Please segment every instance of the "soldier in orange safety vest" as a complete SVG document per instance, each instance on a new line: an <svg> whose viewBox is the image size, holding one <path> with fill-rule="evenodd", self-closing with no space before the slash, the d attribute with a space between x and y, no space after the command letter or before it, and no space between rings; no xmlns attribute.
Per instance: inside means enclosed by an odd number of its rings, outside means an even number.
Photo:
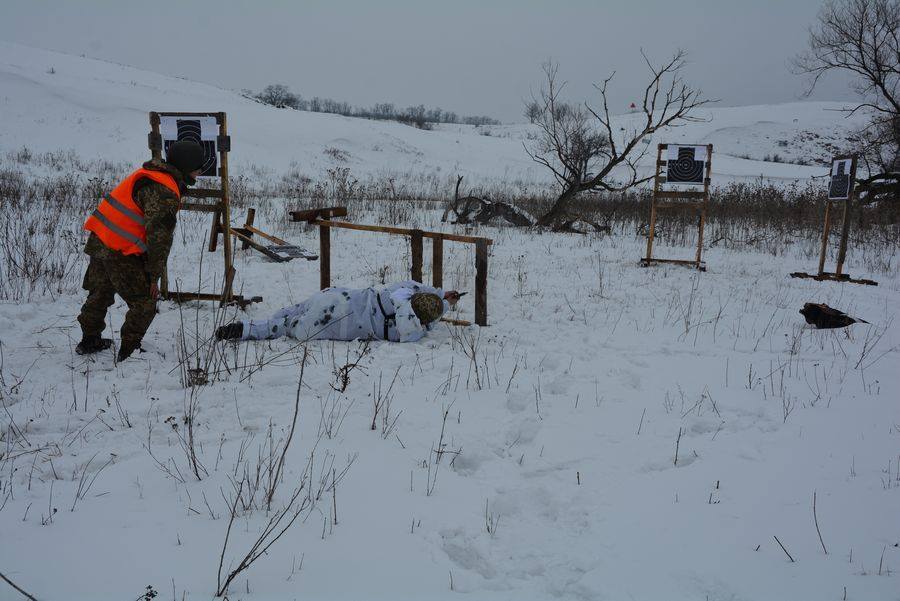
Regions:
<svg viewBox="0 0 900 601"><path fill-rule="evenodd" d="M90 354L110 348L113 341L102 337L108 307L112 305L116 293L126 302L128 309L121 330L121 340L117 357L121 362L140 348L141 342L155 315L159 279L163 275L172 241L182 194L187 186L194 184L204 163L204 150L200 144L190 141L179 141L169 146L165 160L152 159L126 178L101 200L97 208L87 219L84 228L91 233L84 250L91 257L82 285L89 294L78 317L83 336L76 348L78 354Z"/></svg>

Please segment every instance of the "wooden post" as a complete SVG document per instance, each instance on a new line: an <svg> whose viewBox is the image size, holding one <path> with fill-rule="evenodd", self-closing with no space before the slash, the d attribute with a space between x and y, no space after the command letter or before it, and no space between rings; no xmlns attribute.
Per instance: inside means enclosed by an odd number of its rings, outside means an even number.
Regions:
<svg viewBox="0 0 900 601"><path fill-rule="evenodd" d="M223 243L225 270L231 276L226 278L226 287L223 291L222 302L223 306L231 300L234 275L230 211L230 187L228 171L228 151L219 148L219 171L222 195L220 202L220 207L222 223L220 230L223 236ZM220 138L228 138L226 113L222 112L218 114Z"/></svg>
<svg viewBox="0 0 900 601"><path fill-rule="evenodd" d="M320 289L330 288L330 228L320 224L319 227L320 251L319 255L320 269Z"/></svg>
<svg viewBox="0 0 900 601"><path fill-rule="evenodd" d="M443 238L434 238L432 246L432 285L436 288L443 288Z"/></svg>
<svg viewBox="0 0 900 601"><path fill-rule="evenodd" d="M487 299L488 253L488 244L486 239L481 239L476 242L476 248L475 261L476 265L475 300L475 322L480 326L487 326Z"/></svg>
<svg viewBox="0 0 900 601"><path fill-rule="evenodd" d="M662 161L662 153L663 147L668 145L659 144L658 147L653 194L651 200L651 210L647 245L646 260L648 264L652 258L652 247L655 234L656 212L656 200L660 185L660 165Z"/></svg>
<svg viewBox="0 0 900 601"><path fill-rule="evenodd" d="M217 250L218 240L218 235L221 230L221 210L217 205L217 207L213 214L213 218L210 233L208 247L208 252L214 252Z"/></svg>
<svg viewBox="0 0 900 601"><path fill-rule="evenodd" d="M254 225L255 217L255 208L248 208L247 215L245 223L245 227ZM249 248L249 242L243 240L242 245L242 249L245 250ZM252 231L248 230L247 233L248 237L252 235Z"/></svg>
<svg viewBox="0 0 900 601"><path fill-rule="evenodd" d="M831 202L830 200L826 200L826 204L825 211L823 231L820 254L818 274L820 276L824 275L828 240L830 232L831 224L830 216Z"/></svg>
<svg viewBox="0 0 900 601"><path fill-rule="evenodd" d="M412 261L411 272L411 279L417 282L422 282L423 252L423 238L422 231L418 230L413 230L411 234L411 257Z"/></svg>
<svg viewBox="0 0 900 601"><path fill-rule="evenodd" d="M844 201L841 235L836 266L835 273L838 276L842 275L842 271L846 256L848 243L850 224L850 205L852 196Z"/></svg>
<svg viewBox="0 0 900 601"><path fill-rule="evenodd" d="M702 205L699 218L698 229L698 243L696 257L697 269L701 269L704 233L706 214L709 196L709 189L711 178L711 160L713 147L710 143L707 147L706 175L705 175Z"/></svg>

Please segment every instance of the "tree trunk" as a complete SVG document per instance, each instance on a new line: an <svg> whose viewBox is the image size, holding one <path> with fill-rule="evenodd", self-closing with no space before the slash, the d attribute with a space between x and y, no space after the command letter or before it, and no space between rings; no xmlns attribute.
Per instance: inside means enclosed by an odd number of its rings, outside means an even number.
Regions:
<svg viewBox="0 0 900 601"><path fill-rule="evenodd" d="M564 189L553 205L547 213L538 219L536 225L540 227L550 227L562 220L567 212L569 203L578 193L578 187L571 186Z"/></svg>

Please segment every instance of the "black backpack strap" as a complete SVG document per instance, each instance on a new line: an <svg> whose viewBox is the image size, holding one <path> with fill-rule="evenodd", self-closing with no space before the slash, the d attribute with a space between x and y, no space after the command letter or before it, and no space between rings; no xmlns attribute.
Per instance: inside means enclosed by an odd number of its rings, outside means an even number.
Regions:
<svg viewBox="0 0 900 601"><path fill-rule="evenodd" d="M381 292L377 292L376 297L378 304L384 318L383 323L383 340L389 341L388 333L389 331L389 326L396 323L396 317L395 313L389 314L385 310L381 298Z"/></svg>

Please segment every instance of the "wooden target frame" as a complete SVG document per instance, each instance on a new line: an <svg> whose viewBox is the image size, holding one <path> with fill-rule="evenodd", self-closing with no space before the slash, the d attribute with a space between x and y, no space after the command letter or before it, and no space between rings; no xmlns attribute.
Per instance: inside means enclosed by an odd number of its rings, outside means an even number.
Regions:
<svg viewBox="0 0 900 601"><path fill-rule="evenodd" d="M218 134L216 140L216 151L218 155L218 177L220 181L220 188L187 188L182 196L198 200L194 202L182 202L180 210L212 213L213 217L209 237L208 252L217 251L219 234L223 235L223 254L225 270L223 285L221 293L170 291L167 270L163 274L160 287L160 298L177 302L197 300L217 301L223 306L227 304L238 304L242 309L254 302L261 302L263 298L258 296L247 298L233 293L233 284L236 271L233 264L232 234L230 223L230 202L228 168L228 154L230 150L230 137L227 132L227 117L225 112L161 112L151 111L149 117L151 131L148 136L148 144L153 159L162 159L163 139L160 129L161 118L169 117L180 118L214 118L218 127Z"/></svg>
<svg viewBox="0 0 900 601"><path fill-rule="evenodd" d="M875 280L851 278L849 274L844 274L843 270L848 248L850 225L850 206L856 196L855 184L858 159L858 154L851 155L837 156L832 159L832 166L840 161L851 160L849 187L846 197L832 197L830 188L826 201L818 270L817 274L811 274L803 272L796 272L789 274L795 278L807 278L819 281L834 281L870 285L879 285ZM832 204L836 202L843 202L841 233L835 271L831 272L825 271L826 257L829 237L832 225Z"/></svg>
<svg viewBox="0 0 900 601"><path fill-rule="evenodd" d="M640 259L640 265L646 267L653 264L662 263L691 266L701 271L706 271L706 265L702 258L704 232L709 195L713 144L699 145L678 144L672 146L705 146L706 150L705 171L702 184L702 191L685 189L663 190L662 184L667 183L667 177L661 173L661 169L668 167L668 161L662 159L663 151L668 150L669 144L659 144L657 156L647 242L646 256ZM689 209L698 212L698 237L695 260L661 258L653 257L653 245L656 231L657 211L671 209Z"/></svg>

